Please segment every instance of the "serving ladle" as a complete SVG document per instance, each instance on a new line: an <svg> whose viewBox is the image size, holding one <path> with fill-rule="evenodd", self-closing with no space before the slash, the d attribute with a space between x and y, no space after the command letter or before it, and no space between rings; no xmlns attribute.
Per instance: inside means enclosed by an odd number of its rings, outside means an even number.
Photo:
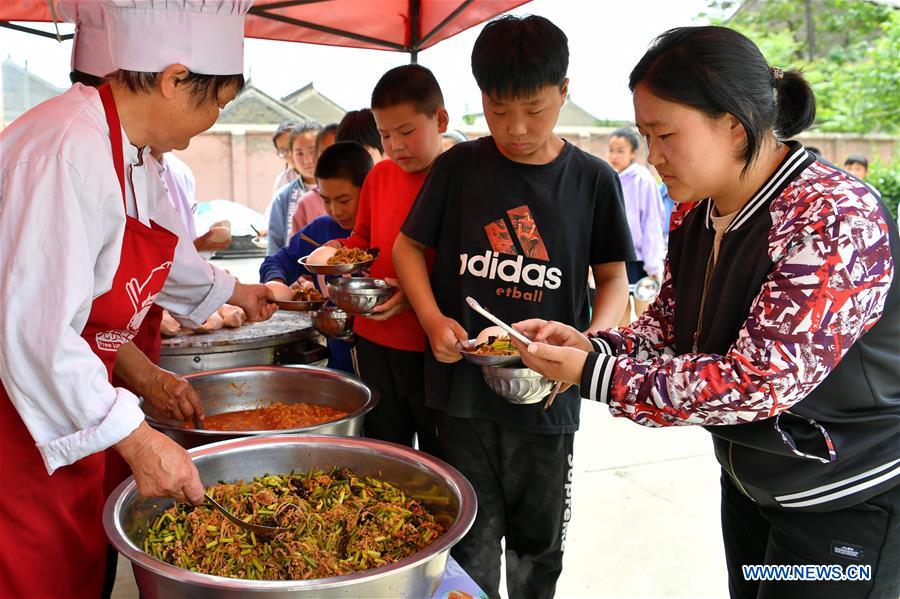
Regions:
<svg viewBox="0 0 900 599"><path fill-rule="evenodd" d="M227 518L238 526L257 535L265 536L269 536L292 531L292 528L267 526L246 522L235 515L209 495L209 493L204 492L205 499Z"/></svg>

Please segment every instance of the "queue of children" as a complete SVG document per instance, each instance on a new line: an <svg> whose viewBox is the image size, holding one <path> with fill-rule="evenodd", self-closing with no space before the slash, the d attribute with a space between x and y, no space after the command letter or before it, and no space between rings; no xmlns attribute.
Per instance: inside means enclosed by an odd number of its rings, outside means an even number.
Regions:
<svg viewBox="0 0 900 599"><path fill-rule="evenodd" d="M714 364L729 378L740 363L726 364L731 328L709 332L697 322L692 348L685 348L687 313L705 315L702 298L675 314L675 294L691 298L702 288L680 288L662 237L668 220L656 181L633 160L641 140L629 129L611 135L608 165L553 133L568 90L568 43L565 34L546 18L500 17L485 27L473 46L472 66L491 136L471 141L447 140L448 116L439 84L429 70L414 64L385 72L372 93L371 111L350 112L337 129L337 144L322 152L313 170L326 213L301 230L320 244L380 250L369 274L399 288L373 315L355 319L354 371L380 394L380 404L366 417L365 435L431 452L461 471L474 487L478 501L477 521L451 554L491 598L500 597L502 543L509 597L553 597L561 569L571 505L574 434L578 428L581 397L609 403L614 413L647 424L727 424L715 438L749 457L765 435L763 410L749 409L746 424L736 415L746 398L770 392L758 371L733 374L734 384L716 392L739 407L702 401L705 363ZM712 247L711 264L736 264L735 244L747 235L765 233L752 219L764 218L761 201L783 204L789 177L840 178L796 143L774 151L769 139L742 137L735 127L766 137L779 110L779 135L801 130L810 119L804 83L792 73L782 85L776 76L751 99L763 106L775 87L779 103L746 117L738 103L725 125L697 97L716 84L700 77L694 90L684 90L653 68L665 47L728 43L722 53L756 66L757 58L740 37L687 29L662 37L631 76L639 124L650 142L650 157L679 206L672 221L691 223L691 233ZM867 487L849 477L834 483L860 491L871 512L848 513L847 500L836 501L842 533L867 544L883 532L885 546L865 545L867 560L880 566L877 584L842 588L849 597L889 597L900 588L896 489L895 462L898 433L885 428L899 407L884 399L900 386L882 378L881 371L866 374L876 411L861 413L873 436L865 442L834 424L840 442L879 450L861 462L851 451L845 459L869 467ZM793 564L789 545L822 561L822 547L809 545L830 518L808 518L809 511L788 509L789 524L769 502L771 493L759 477L743 484L732 467L723 473L723 527L732 597L801 596L796 586L756 584L738 579L741 562L766 563L767 546L782 561ZM515 322L540 343L519 347L527 364L549 378L581 385L563 391L552 407L510 404L488 389L479 368L461 359L460 349L489 323L468 309L466 297L473 296L507 322ZM837 480L811 470L835 461L814 455L805 421L831 437L796 404L803 397L786 386L779 391L800 415L796 423L774 418L774 429L793 452L765 458L789 479L791 458L808 482ZM632 329L617 329L630 282L648 274L663 281L663 296ZM280 289L304 274L296 260L314 249L298 236L262 264L261 279ZM689 138L671 141L682 121L687 131L736 150L736 157L717 156L720 171L701 173ZM687 229L679 228L673 242L682 277L702 284L702 267L685 251ZM725 185L726 172L737 176L739 193L755 198L745 209L703 199L736 187ZM766 285L764 264L739 281L718 282L710 291L727 298L727 286ZM887 282L867 300L866 327L874 326L884 306ZM760 310L761 321L774 315L734 298L720 306L737 325L746 309ZM879 327L870 347L862 342L859 359L875 364L887 324ZM797 508L831 496L824 487L805 492ZM804 539L789 543L776 541L776 528L788 526ZM332 347L336 367L347 369L351 348ZM745 344L764 344L773 330L748 331ZM877 203L858 189L868 214L877 220ZM880 254L879 273L889 272L890 250ZM802 276L798 263L782 273L782 279ZM896 284L890 284L890 310L897 311ZM598 288L592 299L587 293L589 271ZM813 594L824 597L834 589L818 584ZM785 247L778 260L791 264L792 250ZM829 371L809 366L819 383ZM755 531L741 530L740 519L754 522ZM841 356L821 355L832 368ZM874 517L892 504L893 515ZM709 119L702 132L695 118ZM867 527L876 535L852 532ZM860 338L848 332L849 346Z"/></svg>
<svg viewBox="0 0 900 599"><path fill-rule="evenodd" d="M317 122L313 121L305 121L290 128L288 147L291 153L291 163L298 176L295 179L281 187L276 193L269 208L267 243L267 255L272 255L287 244L294 232L292 228L292 218L301 197L311 188L315 180L314 172L316 160L316 140L323 127Z"/></svg>

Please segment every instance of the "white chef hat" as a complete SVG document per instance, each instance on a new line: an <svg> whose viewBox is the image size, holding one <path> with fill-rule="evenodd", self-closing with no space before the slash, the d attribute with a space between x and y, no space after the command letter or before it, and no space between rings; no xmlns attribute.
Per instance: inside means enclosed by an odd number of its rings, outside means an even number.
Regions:
<svg viewBox="0 0 900 599"><path fill-rule="evenodd" d="M210 75L234 75L243 73L244 16L254 0L103 0L106 10L110 52L114 63L118 69L140 72L159 72L173 64L182 64L194 73Z"/></svg>
<svg viewBox="0 0 900 599"><path fill-rule="evenodd" d="M99 77L103 77L117 69L110 54L104 7L100 1L57 0L55 8L58 16L63 19L76 25L71 58L71 69Z"/></svg>

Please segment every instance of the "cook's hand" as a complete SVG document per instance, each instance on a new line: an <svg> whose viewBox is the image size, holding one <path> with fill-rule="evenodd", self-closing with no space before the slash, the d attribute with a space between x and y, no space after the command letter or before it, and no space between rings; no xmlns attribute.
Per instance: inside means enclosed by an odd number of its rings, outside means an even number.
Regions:
<svg viewBox="0 0 900 599"><path fill-rule="evenodd" d="M514 338L511 338L513 343L518 349L524 364L549 379L572 384L580 384L588 352L575 347L561 347L539 342L533 342L527 346Z"/></svg>
<svg viewBox="0 0 900 599"><path fill-rule="evenodd" d="M574 328L559 322L539 319L531 319L512 324L514 327L536 342L565 347L574 347L587 352L593 351L593 346L586 336Z"/></svg>
<svg viewBox="0 0 900 599"><path fill-rule="evenodd" d="M204 489L200 481L198 470L185 450L163 434L150 428L146 422L142 422L139 427L128 436L114 446L131 468L141 495L147 497L172 497L180 501L188 501L196 505L202 502Z"/></svg>
<svg viewBox="0 0 900 599"><path fill-rule="evenodd" d="M340 249L344 247L343 243L339 240L338 239L335 239L328 241L324 244L323 245L337 249Z"/></svg>
<svg viewBox="0 0 900 599"><path fill-rule="evenodd" d="M193 420L195 415L201 421L205 415L197 393L186 379L166 370L157 367L149 375L142 389L138 390L145 401L164 416L168 418L180 421L188 421Z"/></svg>
<svg viewBox="0 0 900 599"><path fill-rule="evenodd" d="M390 285L396 288L394 294L385 302L377 306L373 309L373 314L367 316L367 318L377 321L384 321L409 309L410 305L407 297L400 285L398 279L388 278L384 280Z"/></svg>
<svg viewBox="0 0 900 599"><path fill-rule="evenodd" d="M236 281L233 294L226 303L239 306L243 309L249 322L268 320L277 309L275 298L271 289L264 284L244 284Z"/></svg>
<svg viewBox="0 0 900 599"><path fill-rule="evenodd" d="M223 241L213 241L211 238L215 232L211 230L201 236L196 238L193 243L197 251L217 251L227 249L231 244L232 240L229 238Z"/></svg>
<svg viewBox="0 0 900 599"><path fill-rule="evenodd" d="M433 354L438 361L444 363L454 363L462 358L458 346L467 344L469 337L466 331L457 321L442 314L438 315L426 322L424 327L429 339Z"/></svg>

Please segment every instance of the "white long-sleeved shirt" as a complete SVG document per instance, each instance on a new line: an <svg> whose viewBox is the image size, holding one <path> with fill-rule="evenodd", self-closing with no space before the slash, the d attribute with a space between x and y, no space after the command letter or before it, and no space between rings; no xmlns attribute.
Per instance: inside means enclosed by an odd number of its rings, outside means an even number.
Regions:
<svg viewBox="0 0 900 599"><path fill-rule="evenodd" d="M63 94L41 104L16 120L0 134L0 351L0 379L42 455L48 472L111 446L130 434L145 418L133 393L109 384L105 367L81 336L94 299L110 289L119 264L125 221L120 187L111 158L111 148L105 116L97 90L77 84ZM200 260L190 240L182 239L183 225L169 202L156 170L140 159L144 151L132 146L123 131L127 213L147 225L151 219L180 236L172 269L157 302L186 321L200 324L233 293L234 278Z"/></svg>

